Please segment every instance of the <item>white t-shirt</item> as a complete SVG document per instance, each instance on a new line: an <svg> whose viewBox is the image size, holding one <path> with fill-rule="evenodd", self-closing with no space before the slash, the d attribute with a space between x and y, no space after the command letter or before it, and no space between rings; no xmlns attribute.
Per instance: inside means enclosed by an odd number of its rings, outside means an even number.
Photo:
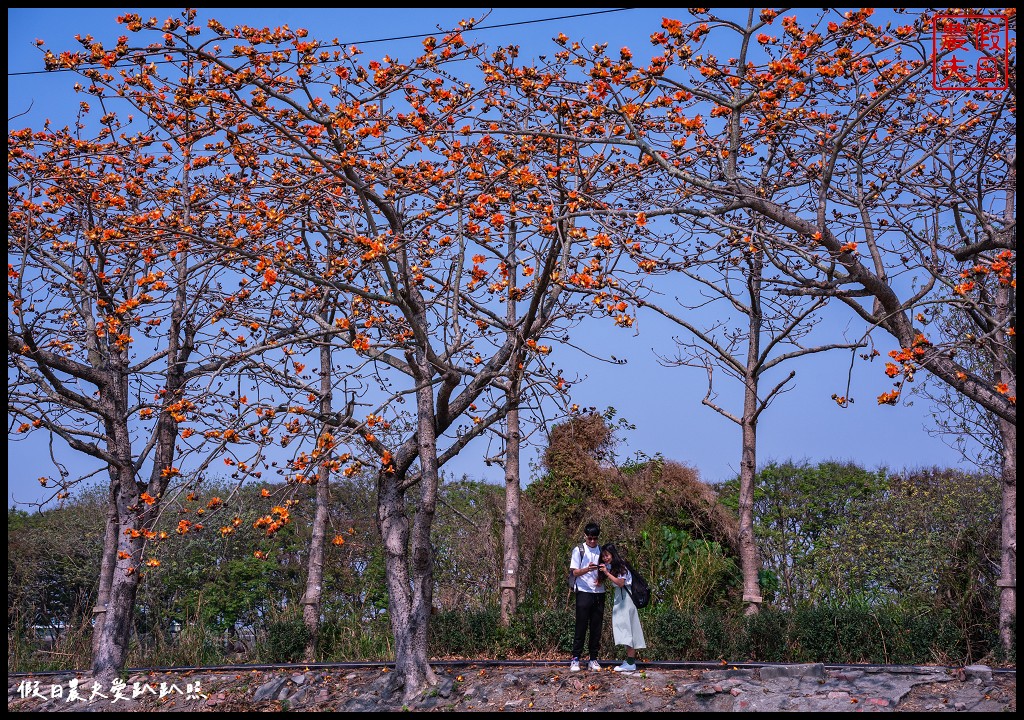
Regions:
<svg viewBox="0 0 1024 720"><path fill-rule="evenodd" d="M579 545L573 547L570 563L570 569L583 569L591 564L598 564L600 560L600 546L591 548L584 542L582 554ZM605 593L604 584L599 581L598 571L595 569L576 578L576 590L593 593Z"/></svg>

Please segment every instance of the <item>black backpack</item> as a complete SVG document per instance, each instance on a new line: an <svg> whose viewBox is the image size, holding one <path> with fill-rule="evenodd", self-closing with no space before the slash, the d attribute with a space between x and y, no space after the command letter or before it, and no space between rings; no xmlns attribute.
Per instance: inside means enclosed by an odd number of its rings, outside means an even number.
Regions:
<svg viewBox="0 0 1024 720"><path fill-rule="evenodd" d="M645 579L627 562L624 562L632 577L632 582L630 586L624 586L624 588L631 598L635 606L639 609L646 607L649 603L651 598L651 592L650 587Z"/></svg>

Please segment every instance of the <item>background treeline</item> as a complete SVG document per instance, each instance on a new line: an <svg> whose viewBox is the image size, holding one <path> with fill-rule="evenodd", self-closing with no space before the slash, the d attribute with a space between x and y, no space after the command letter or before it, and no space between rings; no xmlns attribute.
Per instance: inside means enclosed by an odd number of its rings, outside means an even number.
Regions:
<svg viewBox="0 0 1024 720"><path fill-rule="evenodd" d="M1004 661L998 650L998 481L990 477L937 468L909 471L869 470L848 462L772 463L759 471L755 511L766 605L758 616L744 616L736 548L736 482L715 489L700 482L695 469L659 458L619 462L614 454L614 431L607 416L593 415L554 427L538 478L526 489L523 512L523 580L518 611L507 629L498 620L498 581L501 565L503 488L466 479L445 481L434 530L436 591L430 643L432 656L559 657L571 644L572 612L563 577L571 549L590 518L601 524L603 541L617 540L655 589L653 604L643 612L649 659L797 661L960 664L981 660ZM307 637L300 612L313 502L303 500L291 507L291 521L270 540L252 526L265 511L267 485L238 488L206 483L185 506L204 531L177 535L178 515L161 519L167 539L157 544L141 585L129 666L214 664L226 662L299 660ZM90 624L101 552L105 498L98 492L41 514L8 511L8 667L10 671L89 666ZM319 660L393 660L382 552L374 520L374 487L359 477L334 485L331 517L335 538L326 559ZM223 515L243 518L241 525L224 524ZM610 622L603 646L612 652Z"/></svg>

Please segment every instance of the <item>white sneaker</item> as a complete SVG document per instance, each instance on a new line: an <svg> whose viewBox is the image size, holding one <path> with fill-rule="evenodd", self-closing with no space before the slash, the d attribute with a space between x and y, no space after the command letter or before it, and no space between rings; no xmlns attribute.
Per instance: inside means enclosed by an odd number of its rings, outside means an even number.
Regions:
<svg viewBox="0 0 1024 720"><path fill-rule="evenodd" d="M578 659L574 658L571 662L570 667L570 672L579 672L581 668L580 669L580 664Z"/></svg>
<svg viewBox="0 0 1024 720"><path fill-rule="evenodd" d="M614 672L635 672L637 669L636 665L628 662L629 661L624 661L621 665L614 668Z"/></svg>
<svg viewBox="0 0 1024 720"><path fill-rule="evenodd" d="M590 660L588 666L588 671L598 672L602 669L600 664L595 660Z"/></svg>

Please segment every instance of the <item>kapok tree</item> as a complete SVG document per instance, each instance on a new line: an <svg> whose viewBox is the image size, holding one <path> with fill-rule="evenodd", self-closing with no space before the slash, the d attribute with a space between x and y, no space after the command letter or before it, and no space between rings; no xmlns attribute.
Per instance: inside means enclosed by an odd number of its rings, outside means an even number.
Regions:
<svg viewBox="0 0 1024 720"><path fill-rule="evenodd" d="M386 409L394 417L336 417L338 426L359 432L364 453L376 458L379 527L384 541L392 627L396 641L396 680L410 697L437 680L429 666L426 641L433 586L430 529L436 503L439 467L505 414L505 394L491 394L496 381L514 375L521 352L546 354L543 335L560 312L560 301L551 279L565 268L570 236L560 231L542 170L529 162L536 150L529 144L508 151L501 176L490 179L478 160L497 151L489 124L477 115L489 106L471 83L450 80L444 69L476 57L457 31L424 41L424 53L406 64L389 57L362 66L358 50L308 39L304 31L226 28L211 20L214 42L232 42L232 55L201 39L199 28L181 24L162 27L160 44L142 50L188 58L210 70L204 96L232 126L223 128L234 156L277 161L299 180L295 192L308 207L301 217L292 216L292 230L323 238L318 250L308 255L292 242L288 256L275 259L276 279L310 292L333 292L346 303L333 322L335 344L360 354L393 397ZM508 274L518 269L531 281L515 289L519 309L511 326L501 305ZM530 233L517 235L522 266L514 269L493 246L507 246L513 214ZM414 517L407 510L407 494L417 488ZM147 29L137 18L127 18L130 31ZM413 400L413 411L401 412L404 398ZM337 251L331 258L322 253L328 245Z"/></svg>
<svg viewBox="0 0 1024 720"><path fill-rule="evenodd" d="M753 220L744 213L729 213L710 223L699 218L688 218L660 236L651 229L639 228L630 233L629 244L642 237L643 253L635 253L639 262L632 284L620 268L616 284L586 291L608 308L623 303L657 314L686 332L684 338L675 337L676 349L661 356L662 364L696 367L707 372L707 392L701 402L735 424L740 430L738 551L743 582L743 601L749 614L757 613L762 602L760 574L762 565L754 524L754 496L757 471L757 429L769 405L789 388L797 373L793 369L780 378L777 374L799 358L838 349L854 349L864 342L829 342L830 337L815 331L827 298L796 298L786 295L761 250L772 234L763 220ZM740 407L731 410L719 400L721 381L716 385L715 370L739 383L742 389ZM663 211L659 203L665 196L646 195L651 216Z"/></svg>
<svg viewBox="0 0 1024 720"><path fill-rule="evenodd" d="M198 473L241 441L245 399L229 395L227 372L281 342L260 333L258 322L239 313L239 308L254 304L248 278L239 275L221 246L265 240L275 226L248 204L246 178L220 169L216 152L200 158L194 144L208 132L189 93L178 94L170 103L145 107L141 128L111 109L103 87L114 82L111 74L89 62L110 66L114 59L82 39L88 51L46 56L51 66L79 70L90 83L85 89L104 112L91 139L82 139L91 123L81 116L74 130L15 131L9 134L9 359L12 414L22 422L18 432L43 432L74 451L68 468L55 458L59 477L40 480L58 485L61 495L97 471L79 467L89 457L110 475L110 507L94 644L93 674L104 678L124 667L139 575L160 561L149 553L161 538L152 530L168 492L185 472ZM149 84L147 68L128 74L127 86ZM201 530L204 523L186 518L178 523L179 534ZM253 462L231 460L244 471Z"/></svg>
<svg viewBox="0 0 1024 720"><path fill-rule="evenodd" d="M395 661L409 673L402 678L410 695L432 676L416 677L426 665L425 637L432 584L431 564L408 563L407 541L429 553L427 535L435 501L438 469L481 432L518 409L521 385L551 349L541 339L562 316L561 294L550 280L563 267L570 244L551 207L550 190L533 169L543 148L532 142L505 144L488 133L489 123L469 118L480 129L474 135L441 131L426 140L437 157L431 164L417 159L415 173L402 166L381 165L379 152L371 166L377 190L329 181L329 203L318 204L310 227L350 248L350 258L318 283L352 294L352 309L340 320L348 331L347 345L373 360L377 373L395 378L394 386L416 399L416 418L404 418L394 402L380 431L345 420L346 426L363 431L368 450L376 451L380 463L378 513L386 552L393 627L399 646ZM399 514L405 493L419 482L420 502L412 528ZM409 208L403 215L389 202L388 194L405 198ZM451 439L442 435L462 415L467 421ZM408 102L424 107L438 97L412 97ZM403 231L417 240L397 242ZM558 373L549 374L551 385L558 388ZM518 512L514 493L507 502ZM410 596L404 608L402 592Z"/></svg>
<svg viewBox="0 0 1024 720"><path fill-rule="evenodd" d="M825 300L804 301L780 294L777 273L773 276L761 250L771 232L745 212L697 209L661 233L654 229L654 217L683 213L678 203L685 196L676 183L655 179L643 183L655 166L643 152L631 147L631 125L645 118L639 105L632 107L625 122L601 105L616 92L608 80L623 82L633 67L629 50L622 50L617 61L605 56L602 45L587 51L563 35L555 40L565 49L556 52L549 68L526 75L495 66L489 75L525 96L542 95L548 102L535 101L529 120L507 131L578 147L574 162L585 178L575 187L569 216L592 227L589 260L560 279L566 288L588 297L589 311L612 318L618 327L633 327L637 308L649 308L688 331L694 340L681 341L680 363L695 363L709 372L709 391L703 402L737 424L741 430L741 516L740 551L744 582L744 598L753 613L760 605L759 574L761 565L753 532L753 490L756 471L756 429L760 414L794 376L793 372L765 393L761 388L762 377L790 359L834 349L854 347L857 343L807 342ZM743 384L743 412L731 413L716 402L712 370L716 365ZM582 79L571 73L574 65L590 67L590 77ZM692 289L700 298L688 301L685 290ZM680 287L675 281L687 277L693 283ZM733 315L739 316L740 328L733 327ZM672 293L676 302L660 297Z"/></svg>
<svg viewBox="0 0 1024 720"><path fill-rule="evenodd" d="M573 94L566 91L564 74L552 65L531 59L520 60L517 46L499 48L481 62L487 94L481 142L477 173L490 184L485 197L509 197L507 240L499 252L500 268L523 266L520 278L513 272L502 272L502 282L497 286L506 304L506 327L516 330L521 296L534 290L533 272L550 262L535 250L524 258L534 234L555 234L562 246L551 292L544 298L542 314L558 322L550 328L550 335L569 343L571 328L589 314L604 312L587 298L568 291L578 283L597 282L593 273L609 272L620 252L610 247L596 217L606 210L605 197L617 182L599 174L605 160L588 149L589 142L570 138L577 121L569 109ZM520 448L525 436L523 418L530 417L532 426L549 424L545 409L554 406L560 416L568 410L569 381L556 367L550 367L545 353L531 353L529 344L521 352L504 386L509 408L501 434L504 452L491 458L504 466L506 486L503 555L500 577L501 621L508 624L520 594L519 516L520 494ZM604 183L602 195L589 190L599 176ZM564 320L550 313L562 303ZM550 127L562 132L562 137L547 133Z"/></svg>
<svg viewBox="0 0 1024 720"><path fill-rule="evenodd" d="M1005 452L1002 472L1004 493L1000 636L1007 649L1015 610L1015 373L1014 233L1015 141L1014 67L1009 65L1008 90L949 93L932 87L932 16L924 13L893 29L871 23L871 10L843 13L828 10L805 24L769 9L726 17L696 8L692 23L666 19L651 41L663 50L645 66L616 63L597 53L591 73L607 85L601 107L609 107L625 130L620 142L643 153L654 180L678 185L678 212L710 216L742 208L781 229L764 248L766 258L791 281L794 295L837 298L871 328L883 330L897 343L885 373L903 383L923 368L999 418ZM980 331L940 344L927 333L928 308L951 304L969 308ZM960 348L981 342L993 363L984 377L957 360ZM896 404L900 387L880 395L879 404ZM1011 28L1016 16L1005 14Z"/></svg>

